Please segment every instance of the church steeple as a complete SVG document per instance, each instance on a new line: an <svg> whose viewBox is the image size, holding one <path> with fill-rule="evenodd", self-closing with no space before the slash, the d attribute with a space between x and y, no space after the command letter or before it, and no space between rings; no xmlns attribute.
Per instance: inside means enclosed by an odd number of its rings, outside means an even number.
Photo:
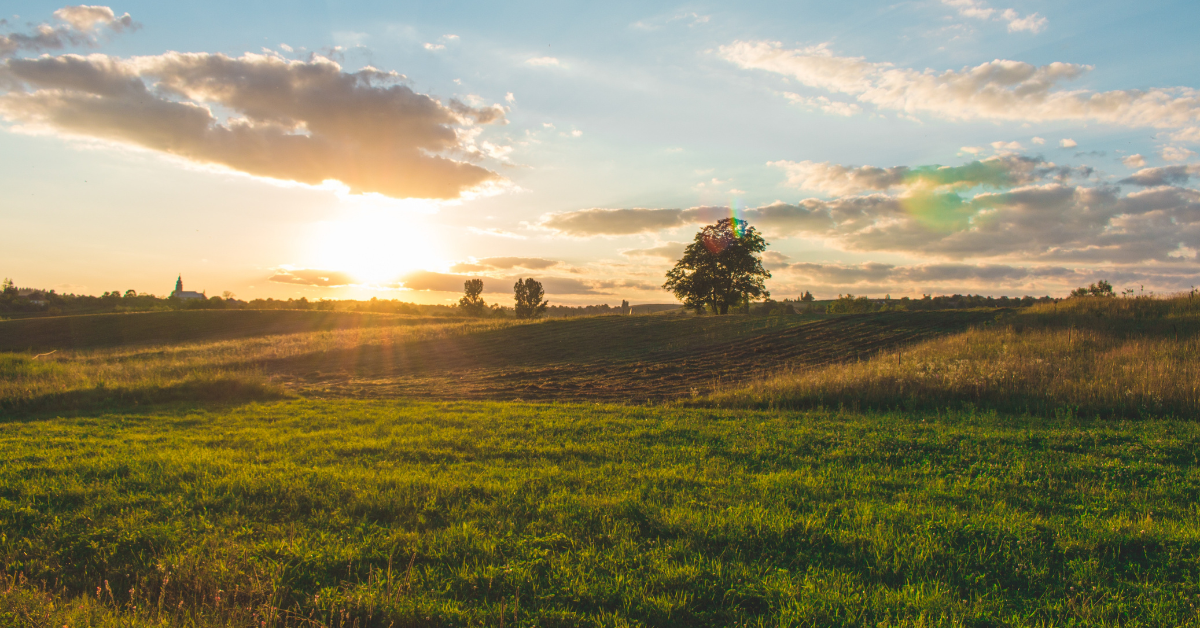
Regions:
<svg viewBox="0 0 1200 628"><path fill-rule="evenodd" d="M183 288L182 284L181 273L177 279L177 281L175 287L175 292L178 293L183 292Z"/></svg>

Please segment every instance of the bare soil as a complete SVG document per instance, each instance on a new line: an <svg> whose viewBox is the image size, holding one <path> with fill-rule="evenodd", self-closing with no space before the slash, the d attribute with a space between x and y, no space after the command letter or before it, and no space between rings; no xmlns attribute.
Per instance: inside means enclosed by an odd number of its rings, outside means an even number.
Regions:
<svg viewBox="0 0 1200 628"><path fill-rule="evenodd" d="M902 355L905 345L994 320L995 310L932 312L896 312L823 318L795 316L759 317L610 316L547 321L541 324L498 329L444 339L357 347L310 354L258 364L261 369L288 388L309 397L474 399L645 402L704 394L719 385L748 381L777 373L867 358L885 351Z"/></svg>

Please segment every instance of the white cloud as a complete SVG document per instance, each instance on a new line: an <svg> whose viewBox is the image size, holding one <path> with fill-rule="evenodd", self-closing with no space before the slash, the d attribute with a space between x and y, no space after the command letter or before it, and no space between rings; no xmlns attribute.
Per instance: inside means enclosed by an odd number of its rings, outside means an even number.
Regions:
<svg viewBox="0 0 1200 628"><path fill-rule="evenodd" d="M622 250L621 254L628 257L653 257L671 260L676 260L682 257L686 244L682 242L666 242L649 248L639 249L630 249Z"/></svg>
<svg viewBox="0 0 1200 628"><path fill-rule="evenodd" d="M512 239L518 239L525 240L526 236L496 228L486 228L468 227L468 231L475 234Z"/></svg>
<svg viewBox="0 0 1200 628"><path fill-rule="evenodd" d="M81 32L94 32L106 28L119 32L128 28L137 28L128 13L118 17L111 8L104 6L79 5L60 8L53 13L55 17L67 23L73 28Z"/></svg>
<svg viewBox="0 0 1200 628"><path fill-rule="evenodd" d="M633 28L646 31L653 31L658 30L673 22L682 21L686 22L689 27L704 24L710 21L711 16L707 15L702 15L695 12L682 12L666 17L660 17L637 21L629 26Z"/></svg>
<svg viewBox="0 0 1200 628"><path fill-rule="evenodd" d="M1174 165L1165 167L1145 168L1139 170L1132 175L1118 182L1127 183L1147 187L1153 187L1171 185L1184 185L1193 177L1200 176L1200 165Z"/></svg>
<svg viewBox="0 0 1200 628"><path fill-rule="evenodd" d="M1122 163L1128 167L1133 168L1143 168L1146 166L1146 162L1144 158L1141 154L1134 154L1122 158Z"/></svg>
<svg viewBox="0 0 1200 628"><path fill-rule="evenodd" d="M426 43L422 46L427 50L434 51L439 51L445 49L445 45L441 44L430 43Z"/></svg>
<svg viewBox="0 0 1200 628"><path fill-rule="evenodd" d="M1041 32L1048 24L1048 20L1036 13L1021 18L1014 9L1006 9L1000 16L1008 22L1008 28L1009 32L1027 31L1035 34Z"/></svg>
<svg viewBox="0 0 1200 628"><path fill-rule="evenodd" d="M616 209L597 208L549 214L542 219L539 226L571 236L580 237L587 237L595 235L628 235L655 231L679 226L686 223L677 209L648 209L644 208Z"/></svg>
<svg viewBox="0 0 1200 628"><path fill-rule="evenodd" d="M835 101L823 96L809 98L790 92L784 92L783 95L794 104L800 105L812 109L819 109L824 112L829 114L848 117L862 112L861 108L858 104Z"/></svg>
<svg viewBox="0 0 1200 628"><path fill-rule="evenodd" d="M964 146L959 149L963 153L974 155L977 155L983 153L985 149L983 147L969 146Z"/></svg>
<svg viewBox="0 0 1200 628"><path fill-rule="evenodd" d="M128 12L118 17L109 7L80 5L61 8L54 12L54 17L65 24L54 26L44 23L37 25L31 33L11 33L7 35L0 35L0 58L13 55L20 51L35 52L43 52L62 49L68 46L96 46L97 38L102 32L119 33L129 30L135 30L141 26L132 20Z"/></svg>
<svg viewBox="0 0 1200 628"><path fill-rule="evenodd" d="M1006 142L1002 141L995 141L990 144L995 151L1019 151L1025 149L1019 142L1015 141Z"/></svg>
<svg viewBox="0 0 1200 628"><path fill-rule="evenodd" d="M1032 143L1036 145L1044 145L1046 140L1043 138L1034 136L1031 140Z"/></svg>
<svg viewBox="0 0 1200 628"><path fill-rule="evenodd" d="M1028 31L1035 34L1041 32L1048 24L1048 20L1037 13L1022 17L1013 8L1005 9L1001 11L993 8L981 0L943 0L943 4L953 7L964 17L982 20L1001 20L1007 23L1008 32Z"/></svg>
<svg viewBox="0 0 1200 628"><path fill-rule="evenodd" d="M742 210L739 215L772 239L799 237L822 240L831 248L866 253L902 254L929 259L1029 264L1059 263L1136 265L1178 263L1172 252L1200 248L1200 191L1177 186L1200 172L1183 166L1142 171L1123 181L1143 187L1127 194L1110 185L1073 185L1058 176L1066 170L1037 160L1012 156L991 163L975 162L953 167L904 167L867 170L833 164L818 164L829 173L843 173L827 188L847 192L867 188L874 193L827 199L809 198L794 204L779 202ZM728 207L699 206L686 209L644 208L618 209L597 208L546 215L539 226L575 237L636 235L707 223L729 215ZM998 189L969 194L979 185ZM1189 272L1200 275L1200 267L1192 265ZM890 185L898 177L904 185Z"/></svg>
<svg viewBox="0 0 1200 628"><path fill-rule="evenodd" d="M1197 154L1195 152L1182 147L1174 146L1165 146L1160 151L1161 158L1167 161L1185 161Z"/></svg>
<svg viewBox="0 0 1200 628"><path fill-rule="evenodd" d="M392 197L454 198L502 178L485 168L445 156L470 147L462 130L506 122L503 107L471 107L453 99L446 104L401 84L404 76L368 68L348 74L335 62L318 56L309 61L290 61L277 55L248 54L235 59L217 53L174 53L125 59L96 54L8 60L0 67L15 87L0 97L0 116L10 121L63 133L134 145L200 163L223 166L252 175L316 185L334 179L354 193L377 193ZM211 107L225 108L236 114L224 122L213 115Z"/></svg>
<svg viewBox="0 0 1200 628"><path fill-rule="evenodd" d="M511 92L507 92L505 98L506 102L510 103L510 104L515 102L515 97L513 93Z"/></svg>
<svg viewBox="0 0 1200 628"><path fill-rule="evenodd" d="M1060 140L1059 146L1063 148L1073 148L1079 146L1075 140L1068 138Z"/></svg>
<svg viewBox="0 0 1200 628"><path fill-rule="evenodd" d="M803 161L799 162L781 161L769 162L768 165L782 168L786 173L788 186L808 191L839 195L846 195L900 188L916 190L945 189L958 189L982 186L997 188L1031 183L1051 178L1060 179L1070 176L1075 171L1040 159L1007 153L968 163L962 166L927 166L912 168L905 166L882 168L871 166L848 166L826 162Z"/></svg>
<svg viewBox="0 0 1200 628"><path fill-rule="evenodd" d="M554 57L545 56L543 57L539 57L531 58L525 61L526 64L537 67L563 67L559 60Z"/></svg>
<svg viewBox="0 0 1200 628"><path fill-rule="evenodd" d="M869 62L860 57L836 57L825 44L789 50L777 42L743 41L720 47L720 56L742 68L761 70L784 75L810 87L853 96L858 102L908 115L925 114L953 120L979 119L1030 122L1062 121L1099 122L1121 126L1190 129L1200 124L1200 91L1186 87L1159 88L1097 92L1062 87L1063 83L1082 77L1092 66L1058 62L1040 66L1009 60L995 60L972 67L946 71L900 68L888 63Z"/></svg>

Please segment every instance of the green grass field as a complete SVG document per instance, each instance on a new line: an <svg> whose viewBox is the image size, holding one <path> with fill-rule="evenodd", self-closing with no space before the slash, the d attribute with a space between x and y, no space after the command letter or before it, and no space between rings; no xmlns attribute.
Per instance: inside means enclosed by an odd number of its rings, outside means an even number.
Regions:
<svg viewBox="0 0 1200 628"><path fill-rule="evenodd" d="M1020 310L779 317L601 317L534 322L406 319L364 324L295 317L282 324L218 318L225 311L156 321L165 331L114 345L112 333L43 335L53 347L0 355L0 626L943 626L1168 626L1200 624L1200 510L1197 343L1200 298L1081 300ZM105 323L71 323L74 329L112 329Z"/></svg>
<svg viewBox="0 0 1200 628"><path fill-rule="evenodd" d="M168 410L6 424L0 436L6 459L0 478L1 554L11 581L3 598L12 625L309 625L411 626L798 625L1181 625L1194 622L1200 586L1200 534L1196 512L1200 431L1194 423L1018 420L991 414L910 415L687 410L644 407L466 402L296 401L204 411Z"/></svg>

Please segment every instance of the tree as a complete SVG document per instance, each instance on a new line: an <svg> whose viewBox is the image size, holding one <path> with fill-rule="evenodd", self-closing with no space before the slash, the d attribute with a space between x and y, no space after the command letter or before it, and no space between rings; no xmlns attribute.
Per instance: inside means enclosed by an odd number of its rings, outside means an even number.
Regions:
<svg viewBox="0 0 1200 628"><path fill-rule="evenodd" d="M483 316L486 312L486 303L480 296L483 290L483 283L481 279L469 279L464 282L464 296L460 299L459 304L460 309L467 315L476 317Z"/></svg>
<svg viewBox="0 0 1200 628"><path fill-rule="evenodd" d="M811 302L815 300L814 296L810 292L806 291L800 298L801 301L806 302Z"/></svg>
<svg viewBox="0 0 1200 628"><path fill-rule="evenodd" d="M737 307L751 299L770 296L764 285L764 279L772 277L756 254L763 252L768 244L757 231L743 220L728 218L703 228L685 250L684 255L666 275L667 280L663 287L673 293L687 307L701 313L706 309L721 315L727 314L730 307Z"/></svg>
<svg viewBox="0 0 1200 628"><path fill-rule="evenodd" d="M1076 289L1071 292L1070 297L1096 296L1101 297L1111 297L1115 296L1112 285L1107 280L1100 280L1099 282L1090 284L1087 288L1082 287Z"/></svg>
<svg viewBox="0 0 1200 628"><path fill-rule="evenodd" d="M514 286L515 316L520 319L533 318L545 312L548 302L543 300L544 291L541 283L532 278L524 279L519 278Z"/></svg>

